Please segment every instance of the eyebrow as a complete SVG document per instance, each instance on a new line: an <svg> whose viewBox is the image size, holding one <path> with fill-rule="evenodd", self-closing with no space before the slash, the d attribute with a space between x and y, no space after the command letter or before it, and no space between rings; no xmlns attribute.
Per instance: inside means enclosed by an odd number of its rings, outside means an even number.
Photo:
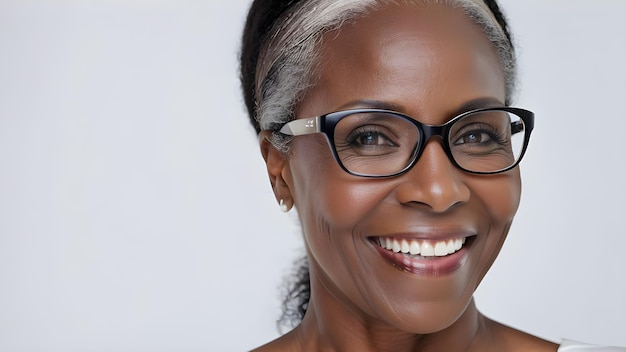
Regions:
<svg viewBox="0 0 626 352"><path fill-rule="evenodd" d="M460 114L469 111L483 108L504 107L506 104L495 98L491 97L484 97L476 99L463 103L455 113Z"/></svg>
<svg viewBox="0 0 626 352"><path fill-rule="evenodd" d="M340 106L334 111L338 111L346 109L359 108L368 108L381 109L402 112L406 111L401 105L391 102L372 99L359 99ZM454 116L468 111L484 108L499 107L503 107L506 105L499 100L493 97L482 97L465 102L454 111Z"/></svg>
<svg viewBox="0 0 626 352"><path fill-rule="evenodd" d="M359 100L355 100L345 104L341 105L336 111L347 109L360 108L371 108L389 110L396 111L400 112L402 109L401 105L390 102L383 101L371 99L361 99Z"/></svg>

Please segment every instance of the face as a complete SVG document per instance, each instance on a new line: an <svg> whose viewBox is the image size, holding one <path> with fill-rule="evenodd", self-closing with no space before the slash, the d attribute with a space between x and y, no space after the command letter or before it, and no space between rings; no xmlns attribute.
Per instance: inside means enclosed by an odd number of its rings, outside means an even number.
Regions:
<svg viewBox="0 0 626 352"><path fill-rule="evenodd" d="M294 138L289 157L278 166L268 164L278 197L292 199L300 217L307 249L313 286L324 290L355 314L414 333L431 333L448 327L462 315L479 283L498 254L519 203L520 181L518 169L490 176L468 174L454 167L446 155L438 138L428 142L419 160L413 168L400 176L383 179L370 179L349 175L334 160L326 139L321 133ZM439 5L396 5L387 7L325 36L316 84L297 106L296 118L305 118L351 108L383 108L396 110L427 124L442 124L462 112L476 108L504 105L505 83L497 55L478 27L455 10ZM400 245L419 247L423 255L410 256L382 247ZM446 255L430 256L429 252L438 252L462 242L462 248Z"/></svg>

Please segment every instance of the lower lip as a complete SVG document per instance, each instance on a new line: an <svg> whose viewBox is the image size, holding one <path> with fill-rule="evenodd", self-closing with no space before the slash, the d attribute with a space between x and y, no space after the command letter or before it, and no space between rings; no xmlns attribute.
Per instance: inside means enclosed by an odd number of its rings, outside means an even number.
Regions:
<svg viewBox="0 0 626 352"><path fill-rule="evenodd" d="M412 257L385 249L374 243L373 244L376 249L386 261L399 270L423 276L445 276L453 273L463 266L467 259L469 252L467 248L471 243L472 239L468 239L460 250L452 254L444 256L422 257Z"/></svg>

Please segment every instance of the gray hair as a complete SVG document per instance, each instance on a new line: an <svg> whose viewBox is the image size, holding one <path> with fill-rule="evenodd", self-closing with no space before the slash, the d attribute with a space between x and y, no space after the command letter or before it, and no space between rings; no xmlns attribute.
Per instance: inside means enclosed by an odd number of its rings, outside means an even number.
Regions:
<svg viewBox="0 0 626 352"><path fill-rule="evenodd" d="M366 15L381 6L399 1L393 0L312 0L298 2L278 19L269 34L269 38L261 49L257 66L255 81L256 118L261 130L271 130L276 131L279 127L295 118L294 113L295 106L310 86L315 65L319 58L318 48L324 33L338 29L345 23ZM506 35L491 11L482 0L404 0L409 3L442 3L462 10L465 15L481 28L498 53L506 81L506 105L510 103L516 85L516 64L512 46ZM287 145L291 138L275 131L272 140L273 144L284 151L288 150Z"/></svg>

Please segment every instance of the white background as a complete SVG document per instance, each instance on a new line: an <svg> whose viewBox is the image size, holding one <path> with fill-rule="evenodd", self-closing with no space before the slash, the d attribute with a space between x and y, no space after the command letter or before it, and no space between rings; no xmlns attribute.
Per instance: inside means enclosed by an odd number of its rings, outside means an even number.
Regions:
<svg viewBox="0 0 626 352"><path fill-rule="evenodd" d="M244 351L278 336L274 324L279 312L279 286L293 259L302 254L295 214L282 215L275 201L238 91L237 47L248 1L145 0L71 1L0 0L0 351ZM502 4L509 16L520 50L522 87L516 104L536 111L537 123L530 150L522 164L524 187L522 204L505 248L476 294L479 306L490 317L557 342L562 337L626 346L626 185L626 67L626 1L506 0Z"/></svg>

